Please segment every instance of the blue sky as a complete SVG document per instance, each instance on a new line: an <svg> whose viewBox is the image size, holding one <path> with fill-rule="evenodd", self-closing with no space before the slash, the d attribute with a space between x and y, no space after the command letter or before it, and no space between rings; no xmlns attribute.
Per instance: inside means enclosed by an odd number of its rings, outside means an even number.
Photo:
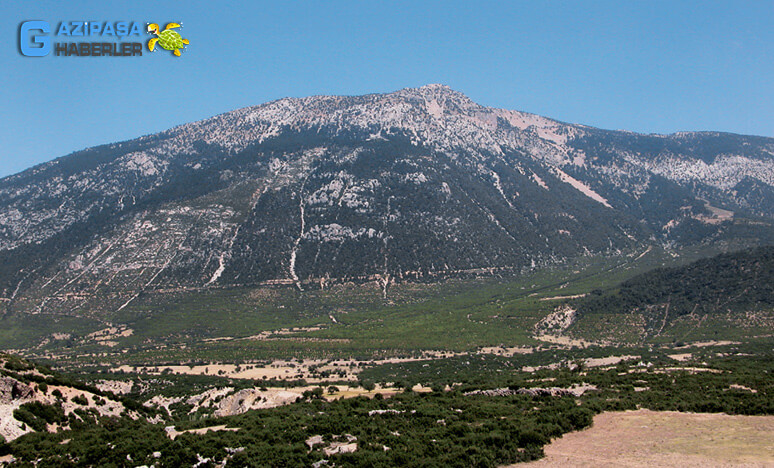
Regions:
<svg viewBox="0 0 774 468"><path fill-rule="evenodd" d="M39 1L3 0L0 11L0 177L85 147L132 138L223 112L287 96L384 92L431 83L445 83L482 104L531 112L567 121L614 129L666 133L682 130L717 130L774 137L774 1L687 2L671 1L516 2L459 1L397 2L371 1L264 2L142 1ZM181 59L162 51L139 58L29 58L18 53L18 28L21 21L37 19L56 23L67 20L165 22L183 22L182 34L192 42Z"/></svg>

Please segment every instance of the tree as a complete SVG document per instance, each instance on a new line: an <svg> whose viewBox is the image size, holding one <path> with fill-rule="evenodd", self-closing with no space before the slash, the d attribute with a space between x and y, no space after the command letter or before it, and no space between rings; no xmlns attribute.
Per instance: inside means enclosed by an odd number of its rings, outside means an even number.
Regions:
<svg viewBox="0 0 774 468"><path fill-rule="evenodd" d="M0 456L4 456L10 454L11 451L10 446L2 435L0 435Z"/></svg>
<svg viewBox="0 0 774 468"><path fill-rule="evenodd" d="M369 380L365 380L360 382L360 386L365 390L370 392L374 390L375 388L375 383Z"/></svg>
<svg viewBox="0 0 774 468"><path fill-rule="evenodd" d="M444 383L438 382L434 382L431 386L432 391L435 392L440 392L438 393L445 391L446 386Z"/></svg>

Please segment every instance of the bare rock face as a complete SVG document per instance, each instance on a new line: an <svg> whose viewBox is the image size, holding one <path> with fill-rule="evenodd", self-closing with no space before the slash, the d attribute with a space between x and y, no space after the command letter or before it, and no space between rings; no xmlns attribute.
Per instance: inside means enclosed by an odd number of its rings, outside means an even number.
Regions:
<svg viewBox="0 0 774 468"><path fill-rule="evenodd" d="M249 409L256 398L255 392L250 389L244 389L229 397L225 398L219 403L218 408L215 413L216 416L220 416L241 414L249 410Z"/></svg>
<svg viewBox="0 0 774 468"><path fill-rule="evenodd" d="M34 389L30 386L10 377L0 377L0 404L8 404L12 403L16 400L21 400L30 398L34 394Z"/></svg>

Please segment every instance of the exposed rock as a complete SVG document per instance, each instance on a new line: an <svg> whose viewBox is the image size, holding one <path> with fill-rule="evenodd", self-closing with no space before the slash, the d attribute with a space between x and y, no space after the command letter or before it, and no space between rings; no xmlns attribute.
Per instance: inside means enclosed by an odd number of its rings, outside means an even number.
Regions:
<svg viewBox="0 0 774 468"><path fill-rule="evenodd" d="M336 454L351 453L355 452L358 446L357 443L345 443L333 442L330 446L323 448L323 452L328 456Z"/></svg>
<svg viewBox="0 0 774 468"><path fill-rule="evenodd" d="M357 449L357 438L350 434L345 434L342 436L333 436L333 441L322 448L323 453L328 456L338 454L355 452ZM311 452L316 447L325 444L322 435L316 435L307 439L305 442Z"/></svg>
<svg viewBox="0 0 774 468"><path fill-rule="evenodd" d="M478 390L465 393L466 397L476 395L483 396L498 397L518 395L543 396L551 396L555 397L562 396L579 396L589 390L597 389L596 387L587 384L575 386L569 388L551 387L546 388L540 387L512 389L506 388L502 388L487 390Z"/></svg>
<svg viewBox="0 0 774 468"><path fill-rule="evenodd" d="M388 414L400 414L405 412L406 411L391 409L378 409L376 410L370 410L368 413L369 416Z"/></svg>
<svg viewBox="0 0 774 468"><path fill-rule="evenodd" d="M111 392L117 395L121 395L130 393L134 385L134 382L130 380L125 381L117 380L102 380L97 382L95 386L100 390L106 392Z"/></svg>
<svg viewBox="0 0 774 468"><path fill-rule="evenodd" d="M34 389L28 385L10 377L0 377L0 404L9 404L17 400L22 400L30 398L34 394Z"/></svg>
<svg viewBox="0 0 774 468"><path fill-rule="evenodd" d="M254 387L254 389L244 389L237 392L222 399L217 405L214 416L219 417L241 414L252 409L261 409L270 408L283 405L294 402L301 396L301 392L286 390L274 389L263 391Z"/></svg>
<svg viewBox="0 0 774 468"><path fill-rule="evenodd" d="M305 441L306 444L309 448L309 450L312 450L315 446L320 445L324 443L323 438L321 435L316 435L309 438Z"/></svg>

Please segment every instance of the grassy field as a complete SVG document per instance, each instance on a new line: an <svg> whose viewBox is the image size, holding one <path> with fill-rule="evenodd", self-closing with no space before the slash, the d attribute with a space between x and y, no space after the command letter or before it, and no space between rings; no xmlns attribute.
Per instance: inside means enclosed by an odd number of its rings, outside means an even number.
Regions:
<svg viewBox="0 0 774 468"><path fill-rule="evenodd" d="M295 358L349 358L368 359L416 355L427 349L466 352L489 346L548 346L535 338L535 325L570 297L615 287L623 280L663 265L683 264L717 252L710 248L681 251L680 257L656 247L618 257L581 257L560 266L533 271L519 276L453 279L432 283L402 283L391 285L385 300L379 284L335 284L329 288L303 291L288 287L246 287L175 293L146 293L130 306L103 320L37 315L6 315L0 337L1 346L19 350L28 356L53 360L64 366L206 362L248 362L257 360ZM639 344L640 331L636 316L593 316L572 328L575 335L586 340ZM727 322L705 323L699 328L689 323L659 337L660 342L669 343L694 339L711 339ZM124 332L109 340L97 341L87 334L119 326ZM67 331L66 338L53 333Z"/></svg>

